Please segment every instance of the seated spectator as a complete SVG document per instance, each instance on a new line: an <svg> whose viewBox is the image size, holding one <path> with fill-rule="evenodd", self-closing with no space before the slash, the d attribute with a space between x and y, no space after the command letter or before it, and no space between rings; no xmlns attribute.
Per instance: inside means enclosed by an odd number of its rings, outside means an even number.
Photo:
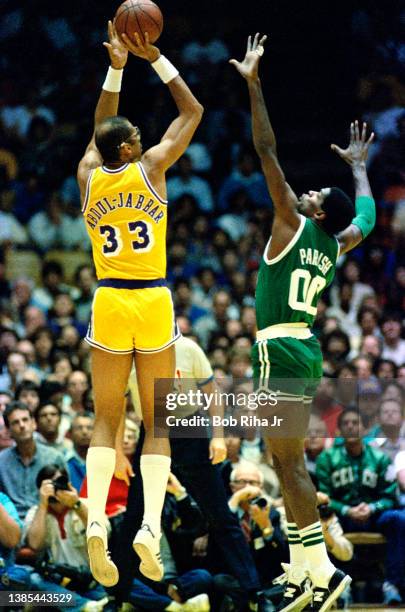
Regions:
<svg viewBox="0 0 405 612"><path fill-rule="evenodd" d="M325 422L319 417L313 414L311 414L307 432L307 436L305 439L305 464L308 472L314 484L315 488L318 488L318 485L316 475L316 462L317 458L324 449L328 434Z"/></svg>
<svg viewBox="0 0 405 612"><path fill-rule="evenodd" d="M392 380L392 379L396 378L397 368L396 364L392 360L386 359L378 359L375 364L374 371L378 379L388 379Z"/></svg>
<svg viewBox="0 0 405 612"><path fill-rule="evenodd" d="M192 302L197 306L207 311L212 308L213 297L217 289L216 282L216 278L214 272L211 268L201 268L197 274L198 283L193 285L192 294Z"/></svg>
<svg viewBox="0 0 405 612"><path fill-rule="evenodd" d="M193 327L194 331L198 336L200 338L202 347L206 350L209 343L210 337L214 332L223 331L228 320L234 318L238 318L238 309L232 305L230 296L228 292L223 290L219 290L214 294L212 308L212 313L206 315L198 320Z"/></svg>
<svg viewBox="0 0 405 612"><path fill-rule="evenodd" d="M63 269L60 263L53 260L44 262L41 272L42 286L36 288L33 292L33 299L35 304L42 310L46 312L52 307L55 296L60 293L70 289L68 286L63 283Z"/></svg>
<svg viewBox="0 0 405 612"><path fill-rule="evenodd" d="M80 323L88 325L90 318L93 298L96 287L96 278L94 268L88 264L83 264L76 269L74 278L76 291L74 294L74 301L76 316L77 319Z"/></svg>
<svg viewBox="0 0 405 612"><path fill-rule="evenodd" d="M361 354L352 362L356 369L357 377L361 380L369 380L375 378L372 373L373 367L373 359L370 358L370 356L363 355Z"/></svg>
<svg viewBox="0 0 405 612"><path fill-rule="evenodd" d="M75 308L73 300L69 292L58 293L55 297L53 305L48 312L49 327L57 337L66 325L71 325L76 328L80 336L84 337L86 334L88 323L80 323L76 318Z"/></svg>
<svg viewBox="0 0 405 612"><path fill-rule="evenodd" d="M207 309L204 309L194 304L192 300L191 284L187 279L179 278L174 282L174 302L176 315L185 316L189 319L192 325L199 319L207 314Z"/></svg>
<svg viewBox="0 0 405 612"><path fill-rule="evenodd" d="M177 163L177 174L167 180L167 189L168 199L171 203L185 194L193 196L200 210L204 212L211 212L213 209L213 199L211 189L208 181L200 177L193 173L193 169L192 162L188 154L184 154Z"/></svg>
<svg viewBox="0 0 405 612"><path fill-rule="evenodd" d="M262 173L257 171L255 165L255 159L250 150L246 149L239 154L237 166L224 181L221 186L218 195L218 208L222 212L231 210L231 199L234 193L241 190L245 191L250 200L255 205L269 208L272 205L268 190Z"/></svg>
<svg viewBox="0 0 405 612"><path fill-rule="evenodd" d="M355 366L351 363L346 363L337 371L336 392L336 401L343 406L348 406L356 401L357 395L357 374Z"/></svg>
<svg viewBox="0 0 405 612"><path fill-rule="evenodd" d="M286 542L280 527L280 514L272 505L271 501L264 497L263 486L263 477L258 467L253 464L244 461L235 467L231 475L230 482L232 493L228 503L231 511L237 515L243 532L249 544L263 587L268 587L279 572L280 563L286 558Z"/></svg>
<svg viewBox="0 0 405 612"><path fill-rule="evenodd" d="M71 245L71 222L69 216L65 213L63 204L58 193L54 192L50 196L47 201L45 210L35 213L28 223L28 230L32 241L37 248L42 252L55 248L69 248Z"/></svg>
<svg viewBox="0 0 405 612"><path fill-rule="evenodd" d="M382 320L381 327L383 338L383 345L382 358L391 360L398 366L405 362L405 340L401 338L402 326L401 315L393 313L385 315Z"/></svg>
<svg viewBox="0 0 405 612"><path fill-rule="evenodd" d="M382 387L379 381L375 379L368 380L359 380L357 390L358 390L357 403L360 414L361 414L364 428L364 433L368 433L378 424L380 403L381 401Z"/></svg>
<svg viewBox="0 0 405 612"><path fill-rule="evenodd" d="M35 418L37 427L36 438L38 441L47 446L53 448L63 455L72 447L72 442L60 435L61 414L62 416L61 408L57 405L50 403L46 403L37 407L33 413Z"/></svg>
<svg viewBox="0 0 405 612"><path fill-rule="evenodd" d="M69 376L73 371L73 366L68 354L62 351L58 351L52 355L52 373L56 380L65 386L67 384Z"/></svg>
<svg viewBox="0 0 405 612"><path fill-rule="evenodd" d="M321 524L326 546L328 551L336 560L346 562L351 560L353 556L353 545L345 536L339 520L336 514L330 506L330 499L325 493L317 492L317 505L320 517Z"/></svg>
<svg viewBox="0 0 405 612"><path fill-rule="evenodd" d="M63 408L62 406L63 413L67 415L70 419L77 414L86 410L85 399L85 395L89 388L89 382L87 374L83 371L79 370L75 370L69 376L67 384L67 394L63 399Z"/></svg>
<svg viewBox="0 0 405 612"><path fill-rule="evenodd" d="M6 363L7 367L0 376L0 388L14 394L17 387L27 371L27 361L25 356L21 353L17 351L10 351L7 357Z"/></svg>
<svg viewBox="0 0 405 612"><path fill-rule="evenodd" d="M403 418L404 414L404 407L402 403L395 399L387 399L381 401L379 413L379 424L370 430L367 437L371 446L379 448L394 462L397 453L405 449L405 423Z"/></svg>
<svg viewBox="0 0 405 612"><path fill-rule="evenodd" d="M7 407L3 415L5 424L11 436L15 442L15 446L3 450L0 454L0 489L7 494L16 506L19 516L23 520L29 508L38 502L38 491L35 483L38 472L51 461L61 467L65 467L64 459L60 453L35 441L34 434L36 425L34 418L26 405L19 402L12 402Z"/></svg>
<svg viewBox="0 0 405 612"><path fill-rule="evenodd" d="M330 506L338 516L345 532L355 531L382 532L387 539L386 579L383 586L384 604L401 603L400 588L402 588L405 575L405 549L403 545L405 538L405 512L393 509L396 503L396 482L389 478L388 471L391 461L381 450L374 448L362 440L364 426L360 414L355 410L348 408L339 416L339 428L344 439L343 444L336 445L320 454L317 461L317 474L320 491L327 494L330 499Z"/></svg>
<svg viewBox="0 0 405 612"><path fill-rule="evenodd" d="M361 273L361 268L356 260L348 258L340 270L339 275L340 284L335 283L330 292L330 298L332 306L339 306L340 302L339 294L340 292L340 288L345 282L351 286L350 306L349 310L353 315L353 321L355 321L364 299L366 297L375 295L372 287L360 281Z"/></svg>
<svg viewBox="0 0 405 612"><path fill-rule="evenodd" d="M361 342L359 348L359 354L368 356L374 361L378 360L381 356L382 350L382 340L380 337L373 335L367 335L362 337Z"/></svg>
<svg viewBox="0 0 405 612"><path fill-rule="evenodd" d="M86 456L90 443L94 425L94 414L85 412L75 416L72 421L70 431L73 448L67 453L66 462L70 480L75 488L80 492L86 473Z"/></svg>
<svg viewBox="0 0 405 612"><path fill-rule="evenodd" d="M94 580L89 570L86 540L87 507L80 499L77 491L69 482L66 470L57 465L47 463L38 473L36 479L39 502L30 508L25 519L25 535L28 545L35 551L44 554L44 560L31 577L32 584L37 590L64 593L75 592L76 596L75 604L71 609L75 611L101 611L107 600L106 593L101 585L93 586ZM59 574L59 579L69 578L69 570L76 575L68 582L69 588L64 587L57 581L52 581L52 574Z"/></svg>
<svg viewBox="0 0 405 612"><path fill-rule="evenodd" d="M325 358L330 364L334 372L345 363L351 348L348 334L339 329L336 329L324 335L321 339L322 350Z"/></svg>
<svg viewBox="0 0 405 612"><path fill-rule="evenodd" d="M21 537L22 523L19 517L15 506L9 497L0 491L0 591L6 590L10 591L30 588L30 582L29 572L24 568L20 566L16 566L14 562L14 556L15 550L19 544Z"/></svg>
<svg viewBox="0 0 405 612"><path fill-rule="evenodd" d="M23 317L23 321L22 325L18 326L19 333L23 336L31 338L37 331L37 330L46 326L46 318L44 313L41 309L36 306L27 306L24 311Z"/></svg>
<svg viewBox="0 0 405 612"><path fill-rule="evenodd" d="M35 348L36 360L33 367L38 373L42 381L46 376L46 375L51 373L52 369L51 364L51 356L54 340L53 331L48 327L44 326L36 330L35 334L31 337Z"/></svg>
<svg viewBox="0 0 405 612"><path fill-rule="evenodd" d="M312 407L313 414L317 416L325 423L328 437L334 437L336 434L339 415L341 414L343 407L335 399L336 393L336 384L334 379L326 377L323 377L314 398Z"/></svg>
<svg viewBox="0 0 405 612"><path fill-rule="evenodd" d="M379 337L377 338L382 338L381 332L379 328L379 315L378 311L374 308L362 306L359 311L357 317L357 321L361 330L362 338L369 335Z"/></svg>
<svg viewBox="0 0 405 612"><path fill-rule="evenodd" d="M39 391L40 387L36 383L29 380L22 380L18 385L15 392L15 400L24 403L29 409L32 414L34 414L40 403L40 396Z"/></svg>

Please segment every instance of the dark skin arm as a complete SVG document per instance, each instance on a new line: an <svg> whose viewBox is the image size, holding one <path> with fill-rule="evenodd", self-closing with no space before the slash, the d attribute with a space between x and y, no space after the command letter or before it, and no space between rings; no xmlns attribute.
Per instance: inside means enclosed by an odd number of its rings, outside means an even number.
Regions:
<svg viewBox="0 0 405 612"><path fill-rule="evenodd" d="M262 168L270 194L274 204L275 216L273 224L272 237L268 257L272 258L278 255L293 237L300 224L300 217L297 211L298 200L295 194L287 182L278 160L277 153L276 140L264 99L258 72L259 64L266 36L260 37L257 33L253 40L249 35L245 57L241 63L233 59L229 61L247 81L251 107L253 140L256 151L260 159Z"/></svg>
<svg viewBox="0 0 405 612"><path fill-rule="evenodd" d="M331 146L332 150L336 152L343 160L351 166L353 177L356 197L363 196L373 197L368 179L366 167L366 163L369 147L375 137L373 132L366 141L367 127L366 123L363 123L362 131L360 135L358 120L350 125L350 143L346 149L342 149L333 143ZM356 225L352 224L337 236L340 246L340 254L347 252L356 247L364 239L360 230Z"/></svg>
<svg viewBox="0 0 405 612"><path fill-rule="evenodd" d="M102 159L95 143L95 133L94 131L92 137L86 149L85 153L78 166L77 176L82 199L84 199L88 177L91 170L102 164ZM128 52L118 36L113 23L109 20L108 27L109 42L102 43L106 47L110 57L111 67L115 69L121 69L125 66L128 56ZM94 122L94 128L104 120L109 117L116 116L118 111L119 97L119 93L109 92L102 89L100 95L95 111Z"/></svg>
<svg viewBox="0 0 405 612"><path fill-rule="evenodd" d="M167 84L178 110L178 116L169 126L158 145L151 147L142 157L142 163L152 183L162 195L166 195L165 173L181 156L187 148L202 118L203 108L182 78L178 75ZM158 59L160 55L159 49L149 43L149 37L146 31L144 35L144 44L137 33L134 34L135 44L123 33L123 39L129 51L138 57L145 59L152 63Z"/></svg>

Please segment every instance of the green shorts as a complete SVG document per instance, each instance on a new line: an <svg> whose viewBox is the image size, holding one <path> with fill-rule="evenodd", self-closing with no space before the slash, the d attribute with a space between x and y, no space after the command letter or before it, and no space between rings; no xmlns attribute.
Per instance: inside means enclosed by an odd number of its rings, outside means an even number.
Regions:
<svg viewBox="0 0 405 612"><path fill-rule="evenodd" d="M278 399L284 401L302 401L309 403L314 395L322 377L322 354L318 340L313 335L309 338L302 340L291 337L283 337L267 340L257 341L252 348L252 360L255 389L268 390L278 395Z"/></svg>

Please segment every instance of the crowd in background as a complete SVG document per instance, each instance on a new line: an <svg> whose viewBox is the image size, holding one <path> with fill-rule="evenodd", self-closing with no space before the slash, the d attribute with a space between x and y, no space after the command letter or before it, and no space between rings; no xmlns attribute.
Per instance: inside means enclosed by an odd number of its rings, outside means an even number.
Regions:
<svg viewBox="0 0 405 612"><path fill-rule="evenodd" d="M73 487L60 503L60 513L72 512L71 530L78 566L86 565L82 510L74 511L85 476L85 457L91 434L93 411L88 346L84 340L97 280L90 259L90 245L81 216L75 169L91 133L93 112L107 62L100 43L105 39L106 7L101 3L55 5L44 0L32 6L5 0L0 23L0 410L7 413L0 426L0 513L7 513L11 538L0 533L0 556L11 562L9 551L21 545L37 551L47 546L29 531L38 504L47 510L51 480L66 475ZM354 555L350 543L335 542L341 535L334 521L348 522L344 507L386 503L372 512L394 512L389 528L372 525L389 539L392 529L404 529L400 513L405 514L405 327L405 86L403 82L405 12L394 3L388 8L349 3L331 16L321 13L314 17L319 36L298 49L305 24L313 23L305 12L271 7L268 27L275 31L263 62L263 86L274 114L282 161L294 189L305 191L335 182L352 192L345 168L327 152L330 139L344 145L353 112L377 133L367 166L377 207L377 227L365 243L340 260L336 279L319 304L314 330L322 345L325 376L314 403L307 447L307 464L325 502L334 509L329 550L345 563ZM251 379L250 351L255 337L254 295L258 266L271 229L272 203L251 144L250 119L242 85L227 63L231 55L242 56L247 27L257 28L257 15L248 16L244 25L224 0L190 11L161 1L166 20L162 47L206 107L204 118L192 144L166 178L170 208L168 235L168 279L172 288L178 324L183 334L195 339L207 354L216 378L225 389L229 379ZM229 458L222 472L232 506L238 489L236 468L248 471L239 481L251 482L272 499L270 517L276 529L277 566L285 557L284 519L278 484L259 436L251 431L228 438ZM121 112L140 123L144 148L158 141L171 118L167 91L144 64L132 60L124 78ZM342 438L359 432L380 476L377 490L366 490L369 498L354 500L332 482L333 462L339 452L359 453ZM189 507L173 508L166 516L170 531L183 510L182 522L193 524L175 549L181 573L202 570L216 574L207 555L203 521L191 499ZM105 596L87 582L76 587L83 594L77 609L102 609ZM24 467L39 462L29 478L10 475L11 449L18 447L28 456ZM28 251L40 257L41 270L9 271L13 254ZM404 585L387 568L384 601L398 603ZM137 436L136 416L128 399L127 456L133 455ZM71 558L71 550L58 549L57 528L48 547L63 565ZM63 262L81 250L85 261L69 276ZM266 587L280 572L274 561L267 574L262 559L257 561ZM173 480L168 495L181 506L184 490ZM121 496L110 516L119 516L125 506L125 493L117 485ZM397 549L398 576L405 575L405 552ZM361 407L353 430L347 422L353 406ZM280 33L283 19L288 19L291 34L286 41ZM299 68L315 56L310 75ZM61 259L47 256L51 250L65 253ZM37 587L49 578L38 572ZM58 525L57 511L52 511L53 528ZM197 575L207 591L206 574ZM329 63L338 66L331 77ZM23 51L24 63L14 60ZM295 87L285 85L286 74Z"/></svg>

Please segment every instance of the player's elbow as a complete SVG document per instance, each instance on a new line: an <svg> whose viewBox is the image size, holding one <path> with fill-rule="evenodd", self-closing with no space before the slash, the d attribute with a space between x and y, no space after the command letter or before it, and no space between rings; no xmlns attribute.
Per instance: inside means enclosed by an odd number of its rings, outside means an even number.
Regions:
<svg viewBox="0 0 405 612"><path fill-rule="evenodd" d="M198 122L198 124L201 120L204 112L204 107L196 100L194 104L193 105L192 113L194 117Z"/></svg>

